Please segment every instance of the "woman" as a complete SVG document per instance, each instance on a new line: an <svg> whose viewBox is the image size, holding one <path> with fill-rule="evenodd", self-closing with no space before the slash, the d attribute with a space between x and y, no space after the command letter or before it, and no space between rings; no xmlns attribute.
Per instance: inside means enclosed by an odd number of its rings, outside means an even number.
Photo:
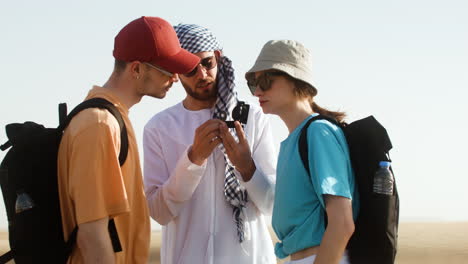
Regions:
<svg viewBox="0 0 468 264"><path fill-rule="evenodd" d="M251 71L246 72L246 78L253 94L259 98L260 105L265 113L278 115L288 127L289 135L281 144L277 167L277 180L272 222L276 234L281 241L275 247L275 254L280 258L290 257L290 263L328 263L349 263L345 250L347 243L353 232L358 209L357 193L346 141L342 130L337 126L325 120L318 120L311 123L307 130L310 176L301 161L298 146L299 135L307 120L319 114L329 116L342 123L345 114L341 112L333 112L320 107L313 101L318 91L312 84L308 50L299 42L288 40L266 42Z"/></svg>

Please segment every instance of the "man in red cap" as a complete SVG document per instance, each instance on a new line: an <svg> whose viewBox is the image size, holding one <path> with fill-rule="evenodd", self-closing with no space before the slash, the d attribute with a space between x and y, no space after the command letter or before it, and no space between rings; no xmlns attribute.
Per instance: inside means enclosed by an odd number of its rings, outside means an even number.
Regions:
<svg viewBox="0 0 468 264"><path fill-rule="evenodd" d="M67 263L147 263L149 253L150 231L149 216L143 189L142 177L135 135L128 116L129 109L145 95L163 99L174 82L178 82L178 74L190 72L199 62L199 58L181 48L174 29L167 21L156 17L142 17L131 22L122 29L115 38L113 54L116 60L113 72L109 79L102 87L94 86L85 99L102 98L112 103L120 113L127 129L128 153L124 163L120 167L119 158L121 139L120 126L116 118L107 110L92 108L84 110L75 116L64 132L59 149L58 164L58 179L63 228L65 240L69 240L70 235L76 226L78 227L76 242ZM108 232L109 219L114 221L122 251L117 252Z"/></svg>

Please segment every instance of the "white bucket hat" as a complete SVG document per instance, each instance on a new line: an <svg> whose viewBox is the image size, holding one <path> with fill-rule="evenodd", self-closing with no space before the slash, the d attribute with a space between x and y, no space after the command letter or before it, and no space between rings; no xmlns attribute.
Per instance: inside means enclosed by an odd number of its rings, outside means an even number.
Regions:
<svg viewBox="0 0 468 264"><path fill-rule="evenodd" d="M253 67L245 74L245 78L249 80L255 72L256 72L274 69L282 71L288 74L292 77L304 81L314 87L312 79L310 57L311 59L310 51L299 42L291 40L269 40L263 47Z"/></svg>

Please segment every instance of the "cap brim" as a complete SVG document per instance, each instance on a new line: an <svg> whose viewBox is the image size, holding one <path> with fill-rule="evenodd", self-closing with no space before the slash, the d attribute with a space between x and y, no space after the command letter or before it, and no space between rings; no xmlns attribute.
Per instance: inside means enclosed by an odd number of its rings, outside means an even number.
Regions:
<svg viewBox="0 0 468 264"><path fill-rule="evenodd" d="M184 49L181 49L178 53L170 57L169 57L153 62L157 65L168 71L173 73L184 74L189 72L193 70L200 62L200 58Z"/></svg>

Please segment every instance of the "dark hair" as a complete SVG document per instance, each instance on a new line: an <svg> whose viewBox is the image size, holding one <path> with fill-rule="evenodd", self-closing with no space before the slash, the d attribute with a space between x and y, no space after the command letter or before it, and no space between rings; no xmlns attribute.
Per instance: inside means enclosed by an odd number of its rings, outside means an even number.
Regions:
<svg viewBox="0 0 468 264"><path fill-rule="evenodd" d="M116 59L114 63L114 72L118 74L122 73L126 67L127 66L127 62L119 60Z"/></svg>
<svg viewBox="0 0 468 264"><path fill-rule="evenodd" d="M301 98L309 98L310 103L313 111L325 116L332 117L340 123L344 122L346 116L345 112L336 111L332 111L321 107L316 103L315 103L313 99L317 94L317 89L310 84L304 81L295 78L289 75L286 77L294 83L294 91L296 95Z"/></svg>

